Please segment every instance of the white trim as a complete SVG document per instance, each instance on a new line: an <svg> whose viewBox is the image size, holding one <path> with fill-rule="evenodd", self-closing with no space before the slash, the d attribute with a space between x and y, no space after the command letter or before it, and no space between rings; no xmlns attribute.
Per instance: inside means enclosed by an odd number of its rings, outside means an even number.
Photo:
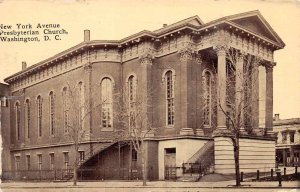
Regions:
<svg viewBox="0 0 300 192"><path fill-rule="evenodd" d="M166 83L165 82L165 76L168 71L172 71L172 78L175 85L176 75L175 70L172 68L169 67L165 69L164 70L162 74L162 84Z"/></svg>
<svg viewBox="0 0 300 192"><path fill-rule="evenodd" d="M212 126L212 92L213 86L212 86L214 75L213 77L213 72L207 68L203 70L202 75L202 89L203 93L205 93L203 92L207 90L203 90L206 86L206 80L204 83L203 81L205 77L205 74L208 73L209 73L210 77L210 81L209 96L210 94L209 103L209 113L208 118L209 124L204 124L204 115L203 118L203 124L204 128L211 128ZM205 103L207 101L204 101L204 105ZM206 100L206 98L203 99Z"/></svg>
<svg viewBox="0 0 300 192"><path fill-rule="evenodd" d="M165 105L166 109L165 113L166 121L166 128L173 128L175 124L175 70L171 68L167 68L169 69L165 69L163 73L163 85L166 80L166 74L170 71L172 75L172 88L171 92L172 90L173 106L173 110L174 114L173 119L173 124L168 124L168 103L167 90L168 92L167 88L167 84L166 84L164 89L165 97Z"/></svg>
<svg viewBox="0 0 300 192"><path fill-rule="evenodd" d="M127 84L130 77L133 76L134 76L134 77L136 80L137 83L137 79L138 79L136 74L134 72L130 72L126 77L125 81L126 83Z"/></svg>
<svg viewBox="0 0 300 192"><path fill-rule="evenodd" d="M111 76L113 75L107 74L102 74L99 79L100 79L100 85L99 83L100 87L104 78L109 78L112 82L112 87L114 90L115 86L115 82L113 77Z"/></svg>

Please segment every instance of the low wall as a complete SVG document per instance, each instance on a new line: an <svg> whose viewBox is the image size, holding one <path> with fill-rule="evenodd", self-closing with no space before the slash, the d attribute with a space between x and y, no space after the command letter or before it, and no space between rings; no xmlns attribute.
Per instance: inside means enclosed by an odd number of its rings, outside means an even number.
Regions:
<svg viewBox="0 0 300 192"><path fill-rule="evenodd" d="M256 172L258 169L261 172L267 172L271 169L275 167L275 141L256 138L240 138L240 171L245 173ZM228 174L235 173L235 168L233 147L231 139L228 137L214 137L215 145L215 173Z"/></svg>

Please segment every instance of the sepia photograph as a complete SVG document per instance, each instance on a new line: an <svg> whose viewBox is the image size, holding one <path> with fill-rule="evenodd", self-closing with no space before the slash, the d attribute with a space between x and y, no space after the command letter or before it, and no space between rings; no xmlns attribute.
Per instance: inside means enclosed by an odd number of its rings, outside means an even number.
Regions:
<svg viewBox="0 0 300 192"><path fill-rule="evenodd" d="M300 191L300 1L296 0L145 0L44 0L0 0L0 141L1 146L0 161L0 191L186 191Z"/></svg>

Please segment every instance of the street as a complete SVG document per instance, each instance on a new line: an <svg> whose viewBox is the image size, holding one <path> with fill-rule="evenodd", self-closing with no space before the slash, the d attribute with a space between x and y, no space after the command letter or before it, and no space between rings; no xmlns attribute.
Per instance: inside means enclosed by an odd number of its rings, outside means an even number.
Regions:
<svg viewBox="0 0 300 192"><path fill-rule="evenodd" d="M204 192L209 192L240 191L251 192L255 191L262 192L268 191L273 192L294 192L298 191L300 192L299 183L298 181L287 182L283 182L283 188L278 188L278 182L243 182L242 184L243 186L239 188L232 187L233 181L211 182L168 182L162 181L148 182L147 186L143 187L141 182L107 181L100 181L98 182L79 182L77 186L73 186L72 182L9 182L0 184L0 192L48 192L52 191L59 192L73 192L77 191L82 192L97 192L101 191L106 192L114 192L118 191L125 192L138 192L142 191L147 192L166 192L170 191L174 192L197 192L195 191Z"/></svg>
<svg viewBox="0 0 300 192"><path fill-rule="evenodd" d="M53 192L51 191L60 192L92 192L114 192L118 191L125 192L142 192L140 191L149 192L198 192L196 191L203 192L209 192L240 191L251 192L255 191L260 192L292 192L300 191L299 189L278 189L274 188L270 189L262 188L259 189L255 188L243 188L245 189L237 188L28 188L24 189L20 188L8 188L6 189L0 189L1 191L6 192Z"/></svg>

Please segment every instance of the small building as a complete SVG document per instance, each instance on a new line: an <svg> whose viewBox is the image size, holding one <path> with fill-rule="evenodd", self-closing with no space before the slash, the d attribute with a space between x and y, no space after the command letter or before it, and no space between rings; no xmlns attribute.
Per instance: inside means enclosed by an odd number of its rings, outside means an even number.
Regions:
<svg viewBox="0 0 300 192"><path fill-rule="evenodd" d="M300 164L300 118L282 119L279 118L279 114L275 114L275 116L273 124L274 125L273 129L276 135L277 135L276 148L276 160L278 165L285 166L299 166Z"/></svg>

